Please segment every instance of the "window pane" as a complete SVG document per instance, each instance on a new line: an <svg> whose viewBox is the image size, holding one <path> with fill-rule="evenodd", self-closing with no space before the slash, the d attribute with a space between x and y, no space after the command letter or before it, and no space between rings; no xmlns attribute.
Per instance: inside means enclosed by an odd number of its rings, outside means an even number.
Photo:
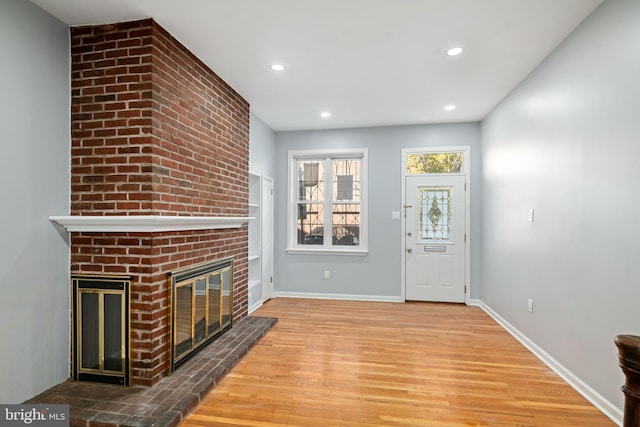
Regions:
<svg viewBox="0 0 640 427"><path fill-rule="evenodd" d="M411 174L427 174L450 173L460 173L463 169L463 152L452 152L450 153L434 153L412 154L408 154L406 160L406 173Z"/></svg>
<svg viewBox="0 0 640 427"><path fill-rule="evenodd" d="M324 204L298 204L298 209L297 226L298 234L297 243L303 245L323 245L324 225Z"/></svg>
<svg viewBox="0 0 640 427"><path fill-rule="evenodd" d="M298 176L298 197L300 201L324 201L324 163L320 161L298 160L297 164Z"/></svg>
<svg viewBox="0 0 640 427"><path fill-rule="evenodd" d="M333 204L333 220L332 241L333 245L344 246L352 246L359 245L360 233L360 204L350 204Z"/></svg>
<svg viewBox="0 0 640 427"><path fill-rule="evenodd" d="M337 201L360 201L360 194L361 172L360 174L361 163L361 159L350 159L346 160L332 160L333 174L333 187L332 200Z"/></svg>
<svg viewBox="0 0 640 427"><path fill-rule="evenodd" d="M451 240L452 209L451 209L453 187L420 187L418 190L418 198L419 204L418 209L418 221L419 239L424 240L435 240L440 241L447 240Z"/></svg>

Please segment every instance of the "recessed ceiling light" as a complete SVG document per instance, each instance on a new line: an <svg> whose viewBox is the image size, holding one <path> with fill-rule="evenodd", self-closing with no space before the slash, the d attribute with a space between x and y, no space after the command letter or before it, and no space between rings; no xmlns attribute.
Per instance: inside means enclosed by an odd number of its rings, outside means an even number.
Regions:
<svg viewBox="0 0 640 427"><path fill-rule="evenodd" d="M319 115L323 118L328 118L332 115L330 114L332 113L324 111L326 112L323 112Z"/></svg>
<svg viewBox="0 0 640 427"><path fill-rule="evenodd" d="M445 111L452 111L456 109L456 106L452 104L448 105L447 105L444 107Z"/></svg>
<svg viewBox="0 0 640 427"><path fill-rule="evenodd" d="M271 70L276 71L282 71L286 69L285 65L281 64L273 64L270 66Z"/></svg>
<svg viewBox="0 0 640 427"><path fill-rule="evenodd" d="M446 52L448 56L456 56L462 53L463 52L463 48L459 47L455 47L450 49Z"/></svg>

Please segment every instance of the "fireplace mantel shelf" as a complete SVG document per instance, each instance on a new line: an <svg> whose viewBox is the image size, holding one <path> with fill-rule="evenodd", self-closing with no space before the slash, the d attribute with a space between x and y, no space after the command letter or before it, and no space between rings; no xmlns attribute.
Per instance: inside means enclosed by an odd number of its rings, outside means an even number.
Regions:
<svg viewBox="0 0 640 427"><path fill-rule="evenodd" d="M75 216L50 216L49 220L64 226L70 232L157 232L235 228L239 228L252 217L218 217L176 216L150 215L115 216Z"/></svg>

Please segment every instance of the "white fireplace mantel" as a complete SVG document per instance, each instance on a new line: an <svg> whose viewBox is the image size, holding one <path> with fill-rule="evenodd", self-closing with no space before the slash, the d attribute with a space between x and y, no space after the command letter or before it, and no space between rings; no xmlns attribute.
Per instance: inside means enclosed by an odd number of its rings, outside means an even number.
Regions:
<svg viewBox="0 0 640 427"><path fill-rule="evenodd" d="M50 216L49 220L64 226L70 232L157 232L235 228L239 228L253 218L247 217L170 216L156 215L113 216Z"/></svg>

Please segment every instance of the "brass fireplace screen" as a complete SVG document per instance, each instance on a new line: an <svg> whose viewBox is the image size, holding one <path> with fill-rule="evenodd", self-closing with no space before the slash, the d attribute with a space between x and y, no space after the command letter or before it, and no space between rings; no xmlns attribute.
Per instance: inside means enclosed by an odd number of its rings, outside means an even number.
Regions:
<svg viewBox="0 0 640 427"><path fill-rule="evenodd" d="M72 276L72 282L74 293L73 328L74 335L73 346L74 351L73 366L74 379L82 381L93 381L124 385L129 385L129 342L128 338L130 278L120 278L77 276Z"/></svg>
<svg viewBox="0 0 640 427"><path fill-rule="evenodd" d="M174 370L198 350L231 327L232 317L233 285L233 261L231 257L216 262L177 272L171 273L172 305L172 321L171 370Z"/></svg>

